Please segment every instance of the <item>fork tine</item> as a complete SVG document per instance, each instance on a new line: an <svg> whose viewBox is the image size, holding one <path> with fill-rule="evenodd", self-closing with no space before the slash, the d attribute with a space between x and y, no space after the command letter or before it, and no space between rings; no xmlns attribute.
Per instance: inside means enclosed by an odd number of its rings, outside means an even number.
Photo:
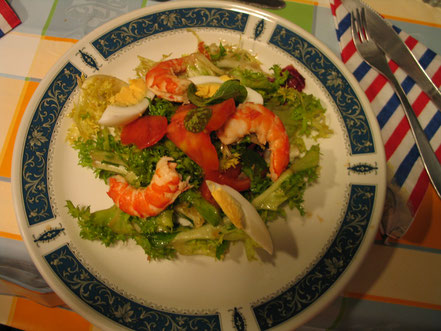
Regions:
<svg viewBox="0 0 441 331"><path fill-rule="evenodd" d="M365 40L364 36L363 35L363 28L360 21L360 13L358 9L358 7L351 12L351 15L352 37L356 46Z"/></svg>
<svg viewBox="0 0 441 331"><path fill-rule="evenodd" d="M356 14L356 10L353 10L351 14L351 27L352 38L355 44L357 45L357 43L359 40L359 34L358 25L356 22L355 16Z"/></svg>
<svg viewBox="0 0 441 331"><path fill-rule="evenodd" d="M366 40L370 40L369 33L367 28L367 24L365 12L365 8L363 7L362 6L361 11L362 12L358 11L359 15L359 20L361 28L361 29Z"/></svg>

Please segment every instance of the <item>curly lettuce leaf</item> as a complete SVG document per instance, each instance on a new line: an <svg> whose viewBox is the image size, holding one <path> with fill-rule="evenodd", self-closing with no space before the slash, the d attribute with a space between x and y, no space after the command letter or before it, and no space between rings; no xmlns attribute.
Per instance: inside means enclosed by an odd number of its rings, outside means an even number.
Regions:
<svg viewBox="0 0 441 331"><path fill-rule="evenodd" d="M307 186L318 178L318 169L320 152L318 145L314 145L306 153L303 157L295 161L270 187L257 197L253 199L252 204L259 210L265 210L278 211L283 203L288 202L291 208L297 208L302 216L305 214L303 206L303 197Z"/></svg>
<svg viewBox="0 0 441 331"><path fill-rule="evenodd" d="M266 106L270 109L280 118L284 125L290 139L290 143L298 147L301 152L305 151L304 137L315 139L329 137L332 132L327 123L325 114L326 110L321 104L319 99L312 95L297 91L296 89L281 87L266 101Z"/></svg>
<svg viewBox="0 0 441 331"><path fill-rule="evenodd" d="M170 141L166 139L161 140L160 142L148 148L140 150L135 145L124 145L112 135L106 134L106 130L102 130L97 136L96 140L86 140L88 141L77 140L73 146L78 152L80 166L92 168L97 177L106 180L110 177L117 174L122 175L132 186L139 187L145 187L150 183L156 168L156 164L162 156L167 155L173 158L177 165L176 169L184 179L190 178L190 183L196 187L200 186L202 179L202 169L183 152Z"/></svg>

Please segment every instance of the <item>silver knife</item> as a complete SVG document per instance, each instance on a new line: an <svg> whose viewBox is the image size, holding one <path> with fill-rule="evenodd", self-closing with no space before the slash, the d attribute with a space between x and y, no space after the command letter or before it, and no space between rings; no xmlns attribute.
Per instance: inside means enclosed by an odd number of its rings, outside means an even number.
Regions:
<svg viewBox="0 0 441 331"><path fill-rule="evenodd" d="M344 7L350 12L357 8L365 8L366 19L370 28L369 30L370 36L387 55L391 59L401 67L421 88L431 99L437 108L441 110L441 92L432 81L408 47L401 39L389 23L384 20L380 15L361 0L342 0Z"/></svg>

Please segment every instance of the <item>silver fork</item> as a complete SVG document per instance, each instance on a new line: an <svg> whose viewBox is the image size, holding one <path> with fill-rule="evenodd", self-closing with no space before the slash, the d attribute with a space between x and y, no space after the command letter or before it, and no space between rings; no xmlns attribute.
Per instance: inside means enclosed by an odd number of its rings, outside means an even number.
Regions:
<svg viewBox="0 0 441 331"><path fill-rule="evenodd" d="M439 197L441 198L441 166L433 150L431 145L420 124L405 93L389 67L385 54L369 36L365 15L364 8L359 9L355 9L351 14L352 37L357 50L364 60L380 73L386 77L392 85L400 100L408 120L418 149L425 168L428 175Z"/></svg>

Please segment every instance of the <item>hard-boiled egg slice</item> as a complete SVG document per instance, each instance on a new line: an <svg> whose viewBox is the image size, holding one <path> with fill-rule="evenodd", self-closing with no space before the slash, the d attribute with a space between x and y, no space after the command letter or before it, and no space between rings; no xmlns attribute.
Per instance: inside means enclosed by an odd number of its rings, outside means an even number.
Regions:
<svg viewBox="0 0 441 331"><path fill-rule="evenodd" d="M204 98L208 98L214 95L217 90L218 90L220 86L224 81L220 78L216 76L196 76L194 77L190 77L189 79L192 83L196 85L197 90L196 95L197 95Z"/></svg>
<svg viewBox="0 0 441 331"><path fill-rule="evenodd" d="M211 97L216 91L222 83L230 78L226 76L223 80L221 77L213 76L196 76L188 79L193 82L201 93L203 97ZM252 102L258 104L263 104L263 98L261 94L254 90L246 86L247 92L247 99L243 102Z"/></svg>
<svg viewBox="0 0 441 331"><path fill-rule="evenodd" d="M241 229L246 233L259 245L269 253L273 254L273 243L269 232L264 222L261 218L254 206L237 191L229 186L219 184L215 182L207 180L206 183L213 197L227 216L235 226Z"/></svg>
<svg viewBox="0 0 441 331"><path fill-rule="evenodd" d="M246 87L248 94L247 92L247 97L245 101L246 102L250 102L263 105L263 98L261 94L254 90L248 87Z"/></svg>
<svg viewBox="0 0 441 331"><path fill-rule="evenodd" d="M205 84L210 83L221 84L225 81L220 78L221 77L215 76L203 75L205 76L197 76L188 78L190 81L196 85Z"/></svg>
<svg viewBox="0 0 441 331"><path fill-rule="evenodd" d="M106 109L98 122L100 124L104 126L119 126L124 125L134 120L143 114L150 104L150 101L154 96L153 92L149 93L138 103L131 106L123 106L109 105Z"/></svg>
<svg viewBox="0 0 441 331"><path fill-rule="evenodd" d="M109 104L98 122L100 124L104 126L119 126L127 124L143 114L150 104L150 100L154 98L154 93L146 88L143 81L142 82L134 80L122 87L120 91L110 100L111 104Z"/></svg>

